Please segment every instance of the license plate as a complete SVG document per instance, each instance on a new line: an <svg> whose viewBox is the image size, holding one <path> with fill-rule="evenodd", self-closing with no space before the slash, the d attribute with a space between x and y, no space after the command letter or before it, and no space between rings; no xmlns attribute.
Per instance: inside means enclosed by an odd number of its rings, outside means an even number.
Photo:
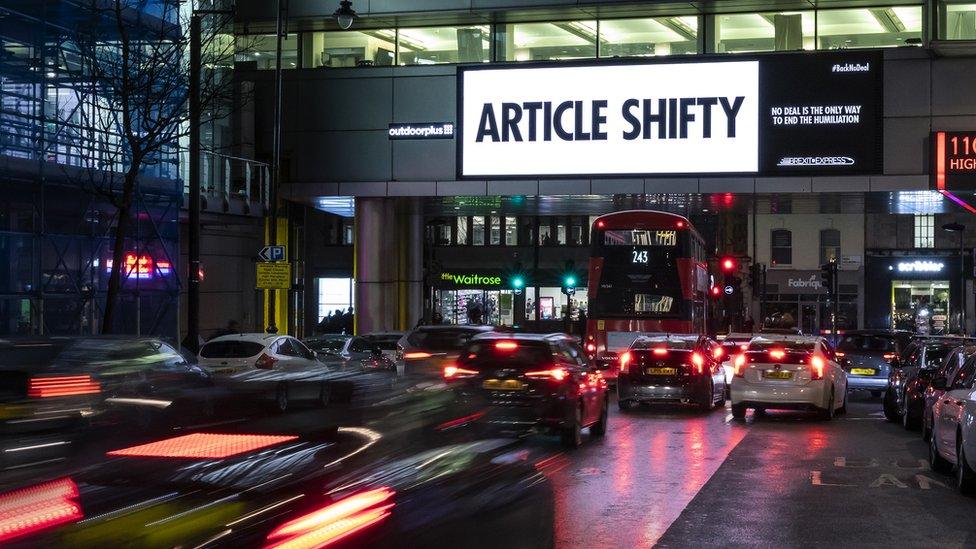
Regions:
<svg viewBox="0 0 976 549"><path fill-rule="evenodd" d="M504 380L494 379L490 379L483 382L483 388L490 390L499 390L518 391L526 389L524 383L519 380L513 379Z"/></svg>
<svg viewBox="0 0 976 549"><path fill-rule="evenodd" d="M852 368L850 372L851 374L858 375L873 376L877 374L877 370L869 368Z"/></svg>
<svg viewBox="0 0 976 549"><path fill-rule="evenodd" d="M29 414L30 410L28 407L21 405L0 405L0 420L5 419L19 418Z"/></svg>
<svg viewBox="0 0 976 549"><path fill-rule="evenodd" d="M777 371L765 371L764 377L771 379L776 379L785 380L792 379L793 375L793 371Z"/></svg>
<svg viewBox="0 0 976 549"><path fill-rule="evenodd" d="M677 369L672 367L662 367L658 368L647 368L646 371L647 375L674 375L677 373Z"/></svg>

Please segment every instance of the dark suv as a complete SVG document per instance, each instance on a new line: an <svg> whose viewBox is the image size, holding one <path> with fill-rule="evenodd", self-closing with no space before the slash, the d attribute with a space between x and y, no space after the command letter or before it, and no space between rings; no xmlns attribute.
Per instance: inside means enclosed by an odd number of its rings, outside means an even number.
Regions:
<svg viewBox="0 0 976 549"><path fill-rule="evenodd" d="M635 403L662 402L687 403L696 404L702 411L708 411L725 400L727 392L726 376L720 362L724 353L721 346L704 336L692 335L683 336L671 335L639 337L628 350L620 355L620 371L617 383L618 403L621 410L627 410Z"/></svg>
<svg viewBox="0 0 976 549"><path fill-rule="evenodd" d="M891 365L911 341L912 333L898 331L859 330L845 333L838 343L836 349L837 362L848 373L848 390L860 389L869 390L874 397L880 397L887 388Z"/></svg>
<svg viewBox="0 0 976 549"><path fill-rule="evenodd" d="M600 436L606 434L609 397L606 380L589 361L575 340L564 334L553 335L485 333L472 338L455 363L443 367L444 380L453 388L461 403L474 409L482 426L491 426L523 432L541 428L560 433L564 446L575 447L581 444L581 430L589 426L591 435Z"/></svg>

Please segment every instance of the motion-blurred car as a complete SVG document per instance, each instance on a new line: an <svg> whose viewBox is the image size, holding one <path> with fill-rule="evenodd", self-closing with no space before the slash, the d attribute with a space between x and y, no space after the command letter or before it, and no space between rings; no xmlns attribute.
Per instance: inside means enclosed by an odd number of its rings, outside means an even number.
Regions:
<svg viewBox="0 0 976 549"><path fill-rule="evenodd" d="M892 364L910 342L911 337L910 333L876 330L859 330L846 332L836 346L836 355L841 367L848 373L848 390L867 390L875 397L880 397L887 387Z"/></svg>
<svg viewBox="0 0 976 549"><path fill-rule="evenodd" d="M444 367L454 363L470 339L476 335L493 331L495 328L491 326L480 326L431 325L419 327L403 336L397 344L397 370L399 375L440 376Z"/></svg>
<svg viewBox="0 0 976 549"><path fill-rule="evenodd" d="M554 502L550 482L511 448L513 441L497 440L441 445L424 450L412 449L402 440L386 440L385 434L363 427L333 427L331 434L316 438L274 433L189 433L108 451L106 462L78 473L0 493L0 507L4 512L0 541L4 546L93 548L120 547L297 547L306 548L411 547L553 547Z"/></svg>
<svg viewBox="0 0 976 549"><path fill-rule="evenodd" d="M734 360L734 375L731 387L732 414L735 419L744 419L747 408L762 412L768 409L783 409L817 411L826 421L832 419L837 412L846 412L847 375L835 361L832 352L822 337L787 337L765 336L753 340L746 351L737 355Z"/></svg>
<svg viewBox="0 0 976 549"><path fill-rule="evenodd" d="M924 404L924 392L933 377L951 350L959 344L948 340L920 339L911 343L894 363L884 397L883 404L884 416L890 421L901 421L906 430L913 430L920 427Z"/></svg>
<svg viewBox="0 0 976 549"><path fill-rule="evenodd" d="M215 382L226 388L272 402L275 411L285 412L294 400L309 400L326 407L331 399L332 386L327 379L330 369L322 362L318 360L315 353L294 337L283 335L252 333L220 336L209 341L200 349L199 364L212 374Z"/></svg>
<svg viewBox="0 0 976 549"><path fill-rule="evenodd" d="M346 369L352 368L373 369L391 369L396 365L393 361L385 356L373 342L364 337L337 334L317 336L304 340L305 345L316 353L319 360Z"/></svg>
<svg viewBox="0 0 976 549"><path fill-rule="evenodd" d="M931 427L929 445L929 464L933 471L947 471L951 468L955 474L956 486L962 493L971 493L976 491L976 431L976 395L974 389L974 380L976 380L976 347L968 346L958 350L957 357L963 357L962 363L950 377L938 377L933 379L932 388L941 392L932 402L931 413Z"/></svg>
<svg viewBox="0 0 976 549"><path fill-rule="evenodd" d="M376 347L380 349L383 354L388 357L391 361L396 362L397 343L405 334L405 332L376 332L366 334L362 336L364 338Z"/></svg>
<svg viewBox="0 0 976 549"><path fill-rule="evenodd" d="M639 403L664 402L694 404L705 412L724 402L727 391L725 374L720 361L724 353L722 347L707 337L701 336L662 335L639 337L628 350L621 354L617 385L618 407L624 411Z"/></svg>
<svg viewBox="0 0 976 549"><path fill-rule="evenodd" d="M64 428L106 418L109 412L123 410L129 418L140 416L150 417L171 406L176 398L192 398L192 391L211 387L211 380L207 373L190 362L168 343L156 338L112 337L23 337L0 340L0 430L5 433Z"/></svg>
<svg viewBox="0 0 976 549"><path fill-rule="evenodd" d="M564 446L575 448L582 443L582 429L588 427L592 436L603 436L607 430L609 395L606 381L586 357L574 338L563 334L516 334L484 333L471 339L455 363L444 366L443 376L463 404L474 409L482 425L501 426L518 431L538 429L548 430L560 434Z"/></svg>

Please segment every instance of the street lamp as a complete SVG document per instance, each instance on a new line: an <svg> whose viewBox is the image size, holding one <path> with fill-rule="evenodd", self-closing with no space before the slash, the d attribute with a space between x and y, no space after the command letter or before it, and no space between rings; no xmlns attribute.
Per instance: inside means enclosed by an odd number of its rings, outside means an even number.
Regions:
<svg viewBox="0 0 976 549"><path fill-rule="evenodd" d="M358 16L352 8L352 2L348 0L340 0L340 7L332 14L336 19L339 26L342 30L348 30L352 25L354 21Z"/></svg>
<svg viewBox="0 0 976 549"><path fill-rule="evenodd" d="M965 287L965 280L964 257L963 238L965 226L956 222L943 224L942 229L948 232L954 232L958 233L959 239L959 263L960 285L960 304L959 327L963 335L967 334L966 321L966 307L967 295Z"/></svg>

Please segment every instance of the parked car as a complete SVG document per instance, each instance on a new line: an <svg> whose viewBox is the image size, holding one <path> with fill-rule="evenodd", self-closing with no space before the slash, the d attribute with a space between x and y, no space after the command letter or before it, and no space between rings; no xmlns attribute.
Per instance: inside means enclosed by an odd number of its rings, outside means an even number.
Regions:
<svg viewBox="0 0 976 549"><path fill-rule="evenodd" d="M728 390L724 371L720 361L724 352L721 346L709 338L702 336L661 335L638 337L628 350L621 353L617 386L618 406L624 412L639 403L664 402L694 404L705 412L724 402Z"/></svg>
<svg viewBox="0 0 976 549"><path fill-rule="evenodd" d="M848 390L868 390L873 397L880 397L887 388L891 365L910 342L911 334L904 332L876 330L858 330L845 333L836 346L836 356L841 366L848 375Z"/></svg>
<svg viewBox="0 0 976 549"><path fill-rule="evenodd" d="M914 430L920 426L923 411L924 393L930 381L949 353L957 344L951 341L945 340L918 339L912 342L893 365L883 400L883 410L886 418L890 421L900 421L907 430Z"/></svg>
<svg viewBox="0 0 976 549"><path fill-rule="evenodd" d="M945 472L951 469L955 472L956 487L963 493L971 493L976 491L976 435L974 423L976 419L976 390L974 390L974 378L976 378L976 346L968 346L959 349L957 355L962 361L962 365L956 368L950 377L938 377L933 379L932 388L941 393L932 401L929 448L929 464L932 470Z"/></svg>
<svg viewBox="0 0 976 549"><path fill-rule="evenodd" d="M444 367L453 363L470 340L476 335L493 331L495 327L478 325L472 326L442 325L421 326L404 335L397 343L397 370L399 375L440 376Z"/></svg>
<svg viewBox="0 0 976 549"><path fill-rule="evenodd" d="M787 337L767 336L756 338L750 342L749 349L734 358L734 375L731 387L732 414L734 418L743 419L748 408L761 412L767 409L787 409L817 411L826 421L832 419L836 413L846 412L847 375L834 359L833 352L822 337Z"/></svg>
<svg viewBox="0 0 976 549"><path fill-rule="evenodd" d="M318 360L315 353L294 337L274 334L252 333L220 336L209 341L200 349L199 364L213 375L216 382L230 389L272 402L276 411L285 412L294 400L312 400L325 407L330 401L332 387L326 378L330 370L324 363Z"/></svg>
<svg viewBox="0 0 976 549"><path fill-rule="evenodd" d="M935 427L933 413L933 408L936 402L941 399L948 387L952 386L957 373L961 370L969 357L976 353L976 346L961 346L953 349L947 356L943 363L934 374L924 393L922 420L922 439L929 443Z"/></svg>
<svg viewBox="0 0 976 549"><path fill-rule="evenodd" d="M485 416L480 421L487 425L502 426L518 431L544 429L559 433L564 446L575 448L582 443L582 429L589 427L591 436L603 436L607 430L609 398L607 383L598 369L592 364L573 337L562 334L506 334L489 332L478 335L471 339L455 363L443 366L443 377L458 397L458 401Z"/></svg>
<svg viewBox="0 0 976 549"><path fill-rule="evenodd" d="M337 334L318 336L306 339L304 343L311 349L316 352L319 359L344 369L354 368L373 369L390 369L394 368L394 362L383 355L381 351L375 344L365 337Z"/></svg>

